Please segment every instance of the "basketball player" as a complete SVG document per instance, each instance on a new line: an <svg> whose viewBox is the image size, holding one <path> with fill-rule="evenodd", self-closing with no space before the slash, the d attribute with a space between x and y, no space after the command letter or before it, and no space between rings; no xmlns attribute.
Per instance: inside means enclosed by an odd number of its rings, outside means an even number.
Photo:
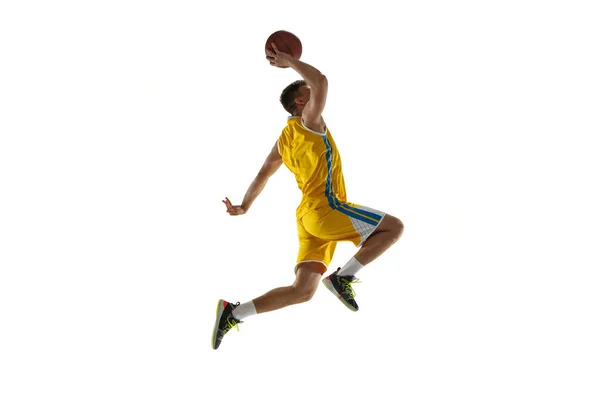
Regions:
<svg viewBox="0 0 600 400"><path fill-rule="evenodd" d="M216 320L213 333L212 346L217 349L226 333L247 317L259 313L263 313L311 300L331 260L338 241L350 241L360 248L353 258L321 281L350 310L355 311L359 309L352 286L357 280L356 275L365 266L373 261L399 239L403 231L403 223L397 218L380 211L347 202L340 156L328 127L321 115L326 103L328 88L327 78L314 67L278 50L273 43L273 50L267 50L267 60L275 67L290 67L299 73L303 79L291 84L283 90L280 100L284 108L291 114L286 125L259 172L247 191L241 205L233 205L227 197L224 201L227 211L231 216L244 215L265 186L269 178L284 164L295 176L303 197L297 209L297 226L299 238L299 249L295 271L295 280L292 285L274 289L248 302L234 304L221 299L218 303Z"/></svg>

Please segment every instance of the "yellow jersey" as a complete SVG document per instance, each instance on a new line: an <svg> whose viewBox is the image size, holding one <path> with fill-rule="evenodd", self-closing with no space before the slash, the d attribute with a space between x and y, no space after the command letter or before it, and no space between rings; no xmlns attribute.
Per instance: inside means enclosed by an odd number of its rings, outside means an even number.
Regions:
<svg viewBox="0 0 600 400"><path fill-rule="evenodd" d="M295 175L298 186L302 193L302 198L296 212L297 218L300 218L312 210L325 206L330 206L333 210L346 201L346 194L341 161L337 148L328 128L325 128L325 133L316 132L304 126L300 116L295 117L288 117L287 124L277 142L279 152L286 167Z"/></svg>

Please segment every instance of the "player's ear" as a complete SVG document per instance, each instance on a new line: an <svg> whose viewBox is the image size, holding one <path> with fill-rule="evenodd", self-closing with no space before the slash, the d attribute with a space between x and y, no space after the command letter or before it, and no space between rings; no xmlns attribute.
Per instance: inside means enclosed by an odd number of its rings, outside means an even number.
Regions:
<svg viewBox="0 0 600 400"><path fill-rule="evenodd" d="M299 98L295 98L295 100L294 100L296 104L303 105L305 103L303 99L298 97Z"/></svg>

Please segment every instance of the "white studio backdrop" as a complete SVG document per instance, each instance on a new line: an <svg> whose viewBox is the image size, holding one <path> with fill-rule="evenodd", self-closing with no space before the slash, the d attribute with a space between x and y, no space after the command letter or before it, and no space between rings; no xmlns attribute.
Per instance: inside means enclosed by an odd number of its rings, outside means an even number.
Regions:
<svg viewBox="0 0 600 400"><path fill-rule="evenodd" d="M419 2L145 2L128 0L101 2L3 1L0 13L0 399L205 399L229 396L270 399L332 398L475 399L597 399L599 395L599 239L598 150L600 71L598 14L591 1ZM362 271L356 289L361 310L352 314L322 287L309 303L250 318L226 336L218 352L209 347L217 299L245 302L275 287L292 284L297 245L294 211L301 197L290 172L283 167L268 184L247 215L229 218L221 201L226 196L238 205L284 125L287 115L277 100L283 87L300 77L294 71L270 67L264 57L264 41L280 28L297 34L304 44L302 59L320 69L329 78L330 92L324 116L342 155L349 200L396 215L406 224L404 236L392 249ZM330 271L344 264L356 250L350 243L339 244Z"/></svg>

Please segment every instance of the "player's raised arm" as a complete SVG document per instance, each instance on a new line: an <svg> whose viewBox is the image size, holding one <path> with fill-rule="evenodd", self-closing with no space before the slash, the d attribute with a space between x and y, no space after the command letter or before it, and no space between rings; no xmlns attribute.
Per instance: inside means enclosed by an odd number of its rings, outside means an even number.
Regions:
<svg viewBox="0 0 600 400"><path fill-rule="evenodd" d="M240 206L233 206L227 197L223 202L227 208L227 212L231 215L242 215L246 213L254 201L264 188L268 180L279 168L283 162L278 150L277 143L273 146L271 151L257 175L249 187Z"/></svg>
<svg viewBox="0 0 600 400"><path fill-rule="evenodd" d="M312 129L320 130L322 123L321 115L325 106L328 92L328 82L326 76L321 73L318 69L287 54L279 51L274 43L273 45L273 51L267 50L267 58L272 65L282 67L290 67L298 72L306 82L310 89L310 98L304 107L302 113L302 117L305 125Z"/></svg>

